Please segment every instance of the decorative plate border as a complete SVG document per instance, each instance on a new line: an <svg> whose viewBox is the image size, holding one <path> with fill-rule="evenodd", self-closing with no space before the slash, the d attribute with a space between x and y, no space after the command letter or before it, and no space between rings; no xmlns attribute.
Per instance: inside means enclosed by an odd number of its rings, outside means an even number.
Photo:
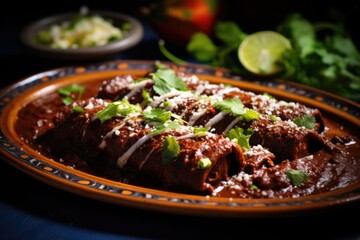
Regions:
<svg viewBox="0 0 360 240"><path fill-rule="evenodd" d="M314 196L310 198L302 197L297 199L285 200L273 200L255 199L251 201L243 201L240 199L230 199L224 202L224 198L199 197L185 194L168 194L164 191L152 191L149 193L146 188L137 188L134 190L132 185L122 184L110 184L105 181L105 183L82 176L60 169L53 165L31 156L18 147L7 138L1 130L0 132L0 150L5 156L9 156L33 168L63 180L102 192L106 192L128 197L139 200L145 199L151 201L166 202L170 202L176 206L186 205L218 207L231 207L232 210L247 208L262 209L265 207L274 207L287 208L297 206L322 203L330 205L360 200L360 188L356 188L350 191L340 193L336 195L332 194L319 195L318 197ZM16 83L1 92L0 99L0 116L12 100L19 96L26 91L33 87L39 86L45 82L50 82L66 76L94 72L112 70L146 70L151 71L155 69L154 61L149 61L119 60L117 61L107 62L84 66L77 66L57 69L37 74ZM347 100L332 96L324 92L312 90L305 86L288 84L278 80L271 80L261 81L247 80L223 70L195 64L184 66L171 63L165 63L174 67L179 68L187 73L216 76L239 81L245 81L271 88L275 88L320 101L359 118L360 114L360 109L357 104ZM205 211L211 210L207 207Z"/></svg>

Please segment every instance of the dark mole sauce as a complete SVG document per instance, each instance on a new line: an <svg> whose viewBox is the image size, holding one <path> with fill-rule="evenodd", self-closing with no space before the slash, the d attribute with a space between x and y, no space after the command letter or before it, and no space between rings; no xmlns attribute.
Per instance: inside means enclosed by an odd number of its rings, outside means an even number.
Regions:
<svg viewBox="0 0 360 240"><path fill-rule="evenodd" d="M214 196L238 198L275 198L296 197L316 194L326 192L345 187L360 180L360 142L355 129L347 128L339 123L332 117L324 115L325 124L326 128L321 134L327 141L331 141L337 150L332 152L327 149L323 149L315 153L311 157L304 159L298 159L290 161L286 160L270 168L261 168L250 174L241 172L218 184L210 195ZM55 116L58 110L63 104L58 93L55 92L39 98L26 105L19 111L18 120L15 127L17 132L25 142L42 154L52 159L75 169L108 179L130 184L158 189L162 189L161 185L154 180L141 175L136 175L113 167L97 165L96 167L90 166L87 162L75 155L52 156L44 144L39 143L35 140L43 133L40 126L46 126L43 131L52 127L51 116ZM302 170L309 173L307 182L301 185L296 187L290 184L286 184L284 171L290 168ZM91 96L95 96L100 85L100 84L85 85L86 90L82 98L87 98ZM254 183L259 183L260 181L262 188L253 187ZM193 193L206 195L210 193ZM36 129L31 126L38 126Z"/></svg>

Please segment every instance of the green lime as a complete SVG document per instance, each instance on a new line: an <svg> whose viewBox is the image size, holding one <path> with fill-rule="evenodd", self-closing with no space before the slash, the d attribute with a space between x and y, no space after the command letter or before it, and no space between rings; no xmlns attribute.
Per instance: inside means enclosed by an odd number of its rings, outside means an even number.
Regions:
<svg viewBox="0 0 360 240"><path fill-rule="evenodd" d="M289 40L282 35L276 32L272 31L261 31L249 35L242 41L239 47L238 52L238 56L241 63L246 69L256 74L265 75L271 75L279 72L282 68L277 63L281 61L283 52L287 49L291 48Z"/></svg>

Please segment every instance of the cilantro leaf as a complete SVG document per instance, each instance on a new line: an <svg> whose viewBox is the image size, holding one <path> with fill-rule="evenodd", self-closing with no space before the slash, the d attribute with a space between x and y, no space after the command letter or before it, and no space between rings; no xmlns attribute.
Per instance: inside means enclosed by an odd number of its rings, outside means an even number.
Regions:
<svg viewBox="0 0 360 240"><path fill-rule="evenodd" d="M231 129L228 134L228 138L231 140L235 139L235 142L242 147L247 150L251 149L250 148L250 144L249 141L253 133L253 130L249 128L250 129L245 130L239 127L237 127L232 129Z"/></svg>
<svg viewBox="0 0 360 240"><path fill-rule="evenodd" d="M259 117L259 113L254 110L250 109L244 109L244 106L240 99L235 98L231 98L233 99L226 99L222 101L218 102L217 101L214 105L215 108L225 112L229 112L235 116L241 116L243 117L245 121L249 121L260 118Z"/></svg>
<svg viewBox="0 0 360 240"><path fill-rule="evenodd" d="M159 125L151 132L148 134L152 136L160 134L168 130L173 130L178 129L182 126L176 121L172 121L164 124Z"/></svg>
<svg viewBox="0 0 360 240"><path fill-rule="evenodd" d="M171 136L170 137L166 137L163 143L162 159L165 164L178 155L180 151L180 146L176 140L175 137Z"/></svg>
<svg viewBox="0 0 360 240"><path fill-rule="evenodd" d="M296 82L331 92L354 101L360 101L360 53L350 36L346 31L342 22L331 23L327 22L313 23L303 17L299 12L292 13L274 29L278 32L291 40L292 48L285 51L282 57L283 60L278 63L285 69L276 77L286 80ZM209 63L213 66L227 68L236 73L246 76L253 76L253 74L248 72L239 62L237 53L238 47L247 34L240 29L235 22L227 21L217 21L214 27L214 40L203 33L194 33L191 39L187 46L187 50L197 61ZM326 30L325 34L318 32Z"/></svg>
<svg viewBox="0 0 360 240"><path fill-rule="evenodd" d="M296 125L300 127L304 127L310 129L314 129L316 121L315 117L311 115L305 115L298 117L293 120L293 121Z"/></svg>
<svg viewBox="0 0 360 240"><path fill-rule="evenodd" d="M244 115L242 115L246 121L248 121L255 120L259 118L259 113L252 109L248 109L246 110Z"/></svg>
<svg viewBox="0 0 360 240"><path fill-rule="evenodd" d="M200 32L193 34L190 41L187 46L187 51L194 56L196 60L203 62L208 62L212 60L216 56L217 52L217 47L207 35L201 32Z"/></svg>
<svg viewBox="0 0 360 240"><path fill-rule="evenodd" d="M235 22L229 21L219 21L219 22L215 24L215 33L217 37L218 38L223 42L228 45L234 45L239 46L241 41L247 36L240 28Z"/></svg>
<svg viewBox="0 0 360 240"><path fill-rule="evenodd" d="M325 40L329 40L327 44L332 47L335 51L340 53L345 56L350 56L348 57L357 58L359 61L359 52L352 40L350 39L346 36L338 35L336 35L331 38Z"/></svg>
<svg viewBox="0 0 360 240"><path fill-rule="evenodd" d="M235 22L229 21L219 21L215 23L214 29L215 31L214 35L219 41L220 39L221 44L217 45L210 37L201 32L194 33L191 38L187 46L187 50L197 61L209 63L214 66L225 67L239 73L245 71L237 60L237 56L236 52L241 42L247 34L243 32L240 28Z"/></svg>
<svg viewBox="0 0 360 240"><path fill-rule="evenodd" d="M360 101L360 54L354 43L341 24L337 23L324 22L320 23L311 23L307 20L298 14L293 14L278 26L278 31L291 39L293 47L284 54L282 63L285 69L284 73L280 77L284 79L297 82L331 92L336 94L356 101ZM326 29L326 35L318 33Z"/></svg>
<svg viewBox="0 0 360 240"><path fill-rule="evenodd" d="M287 177L294 186L298 186L306 182L307 180L307 175L304 171L300 170L294 170L293 169L285 171L285 173Z"/></svg>
<svg viewBox="0 0 360 240"><path fill-rule="evenodd" d="M231 113L234 115L242 115L246 113L244 110L244 106L240 99L235 98L231 98L233 99L226 99L222 101L218 102L217 101L214 105L215 108L220 110L223 111Z"/></svg>
<svg viewBox="0 0 360 240"><path fill-rule="evenodd" d="M143 112L143 116L148 124L150 122L155 122L164 123L169 120L170 120L172 112L168 111L158 108L154 108L156 109L152 109L149 111L145 111Z"/></svg>
<svg viewBox="0 0 360 240"><path fill-rule="evenodd" d="M316 47L316 37L314 29L311 23L299 14L295 13L288 16L285 21L278 25L277 31L282 34L289 37L292 41L292 45L299 51L299 57L303 58L315 51Z"/></svg>
<svg viewBox="0 0 360 240"><path fill-rule="evenodd" d="M135 104L135 105L129 103L128 100L124 99L122 100L116 101L109 104L103 109L95 114L99 119L102 123L116 116L126 116L132 113L140 113L142 112L142 108L139 104Z"/></svg>
<svg viewBox="0 0 360 240"><path fill-rule="evenodd" d="M154 83L153 87L156 93L160 95L163 95L170 92L175 89L175 90L184 91L188 90L186 85L182 78L176 76L176 74L174 70L170 69L165 69L159 68L155 73L151 73L152 78Z"/></svg>

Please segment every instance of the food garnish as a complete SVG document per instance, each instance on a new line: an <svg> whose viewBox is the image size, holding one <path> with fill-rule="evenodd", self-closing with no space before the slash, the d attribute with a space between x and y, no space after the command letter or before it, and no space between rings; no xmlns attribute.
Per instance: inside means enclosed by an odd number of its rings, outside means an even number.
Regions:
<svg viewBox="0 0 360 240"><path fill-rule="evenodd" d="M82 11L73 19L56 24L51 25L49 28L39 31L35 37L34 41L39 44L42 45L60 49L74 49L92 47L101 46L116 40L120 40L126 36L131 27L130 23L124 23L120 26L116 26L111 19L105 18L98 14L91 14L86 11Z"/></svg>
<svg viewBox="0 0 360 240"><path fill-rule="evenodd" d="M298 186L306 182L307 180L307 174L303 171L299 170L295 170L291 169L292 170L285 171L285 173L287 177L291 182L294 186Z"/></svg>
<svg viewBox="0 0 360 240"><path fill-rule="evenodd" d="M77 99L80 99L85 90L85 87L77 84L73 84L66 86L59 89L58 91L62 96L62 100L65 105L69 105L75 100L72 94L77 94Z"/></svg>
<svg viewBox="0 0 360 240"><path fill-rule="evenodd" d="M251 34L244 38L239 47L238 54L240 61L245 68L250 71L256 74L263 75L271 75L277 73L281 71L281 63L283 60L283 55L286 50L291 48L290 41L280 34L276 32L272 31L262 31Z"/></svg>
<svg viewBox="0 0 360 240"><path fill-rule="evenodd" d="M312 23L298 13L293 13L271 31L269 39L274 39L264 43L258 40L264 36L264 31L245 33L236 22L228 21L218 21L215 25L214 38L202 32L194 33L187 45L186 50L196 61L218 67L224 67L243 77L268 76L274 77L288 81L296 82L330 92L355 101L360 101L360 53L349 34L341 23L324 22ZM181 64L185 62L172 54L165 48L163 40L160 49L169 60ZM265 54L266 65L262 64L258 57ZM278 42L278 46L270 46L271 42ZM266 54L261 51L269 47Z"/></svg>
<svg viewBox="0 0 360 240"><path fill-rule="evenodd" d="M309 107L297 102L286 101L264 94L256 94L231 85L214 84L197 76L162 66L143 76L121 75L96 83L92 82L85 87L91 91L68 105L58 103L63 95L72 95L78 87L71 84L57 92L57 98L52 101L42 101L46 94L23 108L20 113L18 132L22 139L41 154L77 169L112 180L140 186L147 186L154 183L153 188L175 192L233 198L292 198L327 192L350 184L360 178L356 174L360 168L358 160L359 137L329 117L324 117L319 109ZM44 113L43 108L50 109L51 114ZM44 102L45 106L39 106L38 102Z"/></svg>

